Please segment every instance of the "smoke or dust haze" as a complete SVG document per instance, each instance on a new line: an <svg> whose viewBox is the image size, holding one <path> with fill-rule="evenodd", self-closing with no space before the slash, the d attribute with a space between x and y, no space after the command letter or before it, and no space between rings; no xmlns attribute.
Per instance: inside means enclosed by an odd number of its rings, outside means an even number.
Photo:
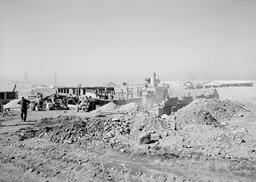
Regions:
<svg viewBox="0 0 256 182"><path fill-rule="evenodd" d="M142 82L144 78L150 76L154 71L159 75L161 80L169 81L174 80L197 79L256 79L256 0L179 0L175 1L171 0L77 0L70 1L63 0L0 0L0 78L23 81L27 77L28 81L49 84L53 84L55 71L57 74L58 84L65 85L102 83L110 81L117 82L127 81L133 83Z"/></svg>

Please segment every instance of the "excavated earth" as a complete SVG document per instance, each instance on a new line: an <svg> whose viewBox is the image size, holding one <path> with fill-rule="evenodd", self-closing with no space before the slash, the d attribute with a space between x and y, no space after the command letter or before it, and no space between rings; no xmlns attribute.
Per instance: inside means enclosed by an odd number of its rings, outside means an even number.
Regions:
<svg viewBox="0 0 256 182"><path fill-rule="evenodd" d="M134 103L119 109L113 106L113 113L109 108L105 114L101 109L93 114L79 113L71 111L29 112L29 122L20 122L19 112L0 118L0 181L37 181L51 181L55 182L60 181L89 181L94 181L165 182L191 181L214 182L222 181L229 182L239 181L256 182L256 128L255 103L248 105L238 102L228 100L204 99L199 98L170 116L158 117L153 112L140 109Z"/></svg>

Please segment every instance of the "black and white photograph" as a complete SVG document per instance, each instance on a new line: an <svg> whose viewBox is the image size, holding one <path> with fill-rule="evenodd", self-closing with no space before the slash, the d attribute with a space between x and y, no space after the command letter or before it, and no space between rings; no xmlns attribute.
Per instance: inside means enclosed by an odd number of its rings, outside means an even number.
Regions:
<svg viewBox="0 0 256 182"><path fill-rule="evenodd" d="M0 182L256 182L256 0L0 0Z"/></svg>

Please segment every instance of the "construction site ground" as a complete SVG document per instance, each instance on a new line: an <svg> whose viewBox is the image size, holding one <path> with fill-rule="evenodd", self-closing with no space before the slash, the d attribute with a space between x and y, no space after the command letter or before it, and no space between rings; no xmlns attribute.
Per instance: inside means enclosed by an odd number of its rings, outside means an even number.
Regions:
<svg viewBox="0 0 256 182"><path fill-rule="evenodd" d="M161 182L167 181L174 182L180 181L231 182L239 181L256 182L256 92L244 90L244 94L239 91L229 89L219 91L221 100L232 99L224 102L213 100L199 100L192 103L168 119L159 119L149 112L140 110L125 113L98 115L70 110L66 111L46 111L36 112L28 111L28 122L21 122L19 111L14 111L12 115L0 117L0 182L7 182L45 182L72 181L70 182L90 181ZM218 107L223 109L216 114L210 110ZM152 137L147 141L143 140L149 132ZM172 126L176 122L178 129ZM123 124L112 124L111 121ZM210 104L215 104L213 108ZM199 110L197 106L203 108Z"/></svg>

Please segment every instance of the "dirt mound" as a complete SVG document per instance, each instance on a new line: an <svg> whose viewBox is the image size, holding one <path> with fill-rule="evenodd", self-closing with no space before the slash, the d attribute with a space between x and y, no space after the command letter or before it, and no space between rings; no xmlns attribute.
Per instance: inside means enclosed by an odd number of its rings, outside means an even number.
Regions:
<svg viewBox="0 0 256 182"><path fill-rule="evenodd" d="M85 145L99 141L109 144L113 148L121 147L130 152L135 151L150 152L155 153L170 149L178 153L182 152L184 156L191 152L200 152L206 155L225 156L227 151L231 150L235 150L239 147L230 148L229 144L247 142L245 147L248 152L254 150L251 146L252 142L245 137L236 139L237 134L233 134L233 129L222 125L222 120L232 118L238 112L243 111L240 107L229 101L225 101L201 99L193 102L189 105L182 109L174 115L171 115L172 118L166 119L160 118L146 111L137 112L133 115L125 114L118 114L101 117L93 117L84 119L74 116L60 116L56 118L48 118L42 119L34 128L28 128L20 134L20 140L35 137L41 137L48 138L50 141L58 143L69 143L67 144L77 143L84 146ZM156 151L147 148L147 145L152 145L159 146ZM217 148L222 148L220 154L218 154L220 150ZM237 156L242 155L232 152ZM220 139L223 138L223 143Z"/></svg>
<svg viewBox="0 0 256 182"><path fill-rule="evenodd" d="M76 116L59 116L56 118L45 118L40 121L35 127L31 128L27 128L23 131L21 131L20 138L20 140L29 139L29 138L38 137L47 137L51 141L59 143L72 143L76 142L82 137L87 135L89 139L91 137L96 138L100 138L102 135L104 127L103 121L99 118L95 118L92 120L88 119L84 120Z"/></svg>
<svg viewBox="0 0 256 182"><path fill-rule="evenodd" d="M173 115L163 118L155 117L151 114L146 112L139 112L134 116L132 120L131 135L134 141L137 140L140 145L135 144L131 146L131 151L140 153L163 154L160 152L174 153L181 156L190 157L202 156L210 158L220 157L227 158L231 156L234 157L252 157L255 150L255 141L251 135L245 130L241 130L228 125L222 125L227 121L232 122L236 120L240 113L248 112L238 105L228 100L223 101L212 99L200 99L196 100Z"/></svg>
<svg viewBox="0 0 256 182"><path fill-rule="evenodd" d="M3 106L4 109L8 109L11 108L9 109L20 108L21 107L20 104L17 103L21 100L20 99L16 99L14 100L13 100Z"/></svg>
<svg viewBox="0 0 256 182"><path fill-rule="evenodd" d="M116 111L122 113L129 113L134 112L138 110L138 104L134 102L130 103L129 103L118 108Z"/></svg>
<svg viewBox="0 0 256 182"><path fill-rule="evenodd" d="M116 139L116 136L127 135L125 134L130 134L130 122L122 118L101 118L95 117L84 119L79 118L81 117L73 116L59 116L55 118L45 118L40 120L40 122L33 127L26 128L19 131L20 141L31 138L36 137L44 137L49 139L50 141L58 143L70 143L68 144L80 142L80 144L86 143L90 142L94 140L100 140L109 141L113 138Z"/></svg>
<svg viewBox="0 0 256 182"><path fill-rule="evenodd" d="M175 113L175 120L179 127L183 127L185 124L192 123L204 124L208 125L212 125L216 127L221 125L222 122L228 121L238 113L240 112L244 112L245 111L243 108L236 104L228 100L220 101L222 100L214 99L199 99L194 101L190 104Z"/></svg>
<svg viewBox="0 0 256 182"><path fill-rule="evenodd" d="M87 118L82 118L75 116L61 116L54 118L45 118L41 120L33 127L21 130L20 139L37 137L34 139L20 142L21 146L32 141L39 142L45 141L48 145L47 139L55 143L50 143L49 155L47 157L62 159L70 169L73 164L73 159L84 169L87 165L99 160L101 157L103 163L110 159L121 165L126 167L126 169L138 160L133 170L137 171L137 167L141 165L144 169L146 159L152 164L151 172L157 165L161 167L161 171L167 167L163 165L173 161L176 167L169 170L180 169L182 172L189 165L200 173L206 169L210 171L229 171L230 173L245 172L249 175L255 175L255 154L256 148L254 135L245 128L234 127L234 125L240 114L245 114L243 109L230 101L226 101L199 99L188 105L173 115L161 117L145 110L141 110L137 111L132 114L120 113L108 113ZM67 147L66 151L61 151L61 153L52 153L52 146ZM223 126L222 120L230 120L229 125ZM108 167L119 169L111 163L107 163ZM74 156L71 162L69 152ZM58 145L58 143L65 143L71 145ZM124 160L126 157L130 157L125 164ZM98 181L105 181L106 177ZM176 124L181 127L176 129ZM196 181L201 181L197 179L190 178ZM151 181L157 181L154 177ZM252 120L251 126L255 125ZM42 156L47 150L44 149ZM82 174L88 169L81 171ZM204 175L202 179L206 179Z"/></svg>
<svg viewBox="0 0 256 182"><path fill-rule="evenodd" d="M113 112L116 108L117 110L117 105L115 103L111 102L110 102L106 104L97 109L99 112Z"/></svg>

